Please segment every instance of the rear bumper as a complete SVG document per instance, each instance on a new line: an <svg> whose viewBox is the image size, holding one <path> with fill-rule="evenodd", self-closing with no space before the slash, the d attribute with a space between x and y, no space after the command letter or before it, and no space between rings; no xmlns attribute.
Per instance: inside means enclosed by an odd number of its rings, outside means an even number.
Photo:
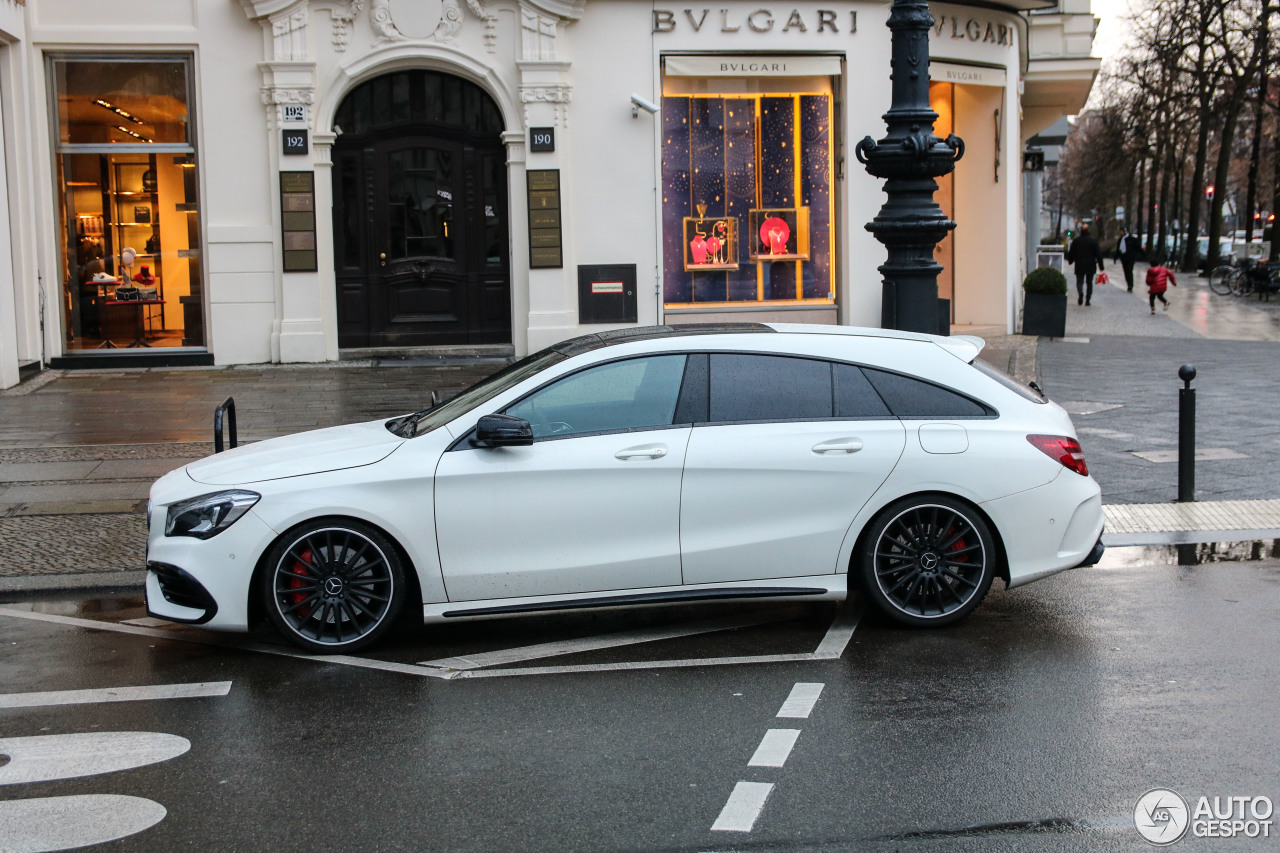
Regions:
<svg viewBox="0 0 1280 853"><path fill-rule="evenodd" d="M1092 479L1065 470L1061 475L1043 486L982 504L1000 532L1004 542L1009 574L1009 587L1016 587L1061 571L1085 564L1094 556L1101 557L1100 541L1105 519L1101 503L1100 486Z"/></svg>
<svg viewBox="0 0 1280 853"><path fill-rule="evenodd" d="M1105 550L1105 546L1103 544L1100 536L1093 549L1075 568L1081 568L1096 565L1100 560Z"/></svg>

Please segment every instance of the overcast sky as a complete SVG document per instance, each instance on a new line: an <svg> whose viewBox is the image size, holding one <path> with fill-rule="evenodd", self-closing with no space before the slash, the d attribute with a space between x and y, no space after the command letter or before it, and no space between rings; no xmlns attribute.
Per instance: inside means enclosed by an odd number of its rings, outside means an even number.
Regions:
<svg viewBox="0 0 1280 853"><path fill-rule="evenodd" d="M1101 20L1095 37L1093 54L1103 58L1104 62L1111 60L1126 42L1127 24L1123 19L1130 14L1130 0L1092 0L1093 14Z"/></svg>

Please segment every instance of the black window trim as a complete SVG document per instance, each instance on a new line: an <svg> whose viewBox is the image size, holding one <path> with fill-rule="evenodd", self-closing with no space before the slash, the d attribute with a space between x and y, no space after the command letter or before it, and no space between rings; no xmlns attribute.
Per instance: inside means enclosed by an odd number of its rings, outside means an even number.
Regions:
<svg viewBox="0 0 1280 853"><path fill-rule="evenodd" d="M690 426L694 428L772 423L804 423L895 420L900 421L961 421L996 420L1001 416L995 407L964 392L919 376L890 368L816 355L749 350L695 349L687 350L653 351L646 353L623 355L587 364L549 380L504 406L504 411L552 384L586 370L617 362L658 356L681 355L686 357L686 376L682 378L681 388L677 398L677 412L688 370L688 358L697 355L727 354L734 355L753 355L803 359L824 362L832 366L841 364L863 369L876 370L930 385L968 400L986 411L986 415L934 416L906 416L894 414L887 401L881 400L890 413L888 418L881 416L834 416L823 418L809 418L720 421L710 421L709 416L710 372L708 368L705 409L708 413L708 420L661 425L538 437L534 443L604 435L637 433ZM449 445L445 452L473 449L469 442L475 431L473 427ZM833 380L833 413L835 388ZM872 391L880 396L872 383Z"/></svg>
<svg viewBox="0 0 1280 853"><path fill-rule="evenodd" d="M980 415L946 416L907 416L897 415L872 384L872 389L881 400L890 414L889 418L878 416L834 416L826 418L805 418L738 421L708 421L695 423L694 427L739 425L763 423L790 423L840 421L863 421L892 419L902 421L994 420L999 418L999 411L989 404L957 389L905 372L884 367L817 355L746 350L700 350L687 353L755 355L805 359L826 362L831 365L842 364L862 369L876 370L927 384L939 389L959 396L981 407L988 414ZM833 413L835 388L833 380Z"/></svg>

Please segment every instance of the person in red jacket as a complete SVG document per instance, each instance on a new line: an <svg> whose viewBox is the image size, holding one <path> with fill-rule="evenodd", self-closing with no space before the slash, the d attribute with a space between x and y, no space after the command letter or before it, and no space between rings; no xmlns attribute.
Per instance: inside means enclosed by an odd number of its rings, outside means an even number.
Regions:
<svg viewBox="0 0 1280 853"><path fill-rule="evenodd" d="M1158 298L1163 304L1164 310L1168 310L1169 304L1164 295L1170 282L1177 287L1176 278L1171 270L1158 264L1151 266L1146 275L1146 283L1148 288L1151 313L1155 314L1155 303Z"/></svg>

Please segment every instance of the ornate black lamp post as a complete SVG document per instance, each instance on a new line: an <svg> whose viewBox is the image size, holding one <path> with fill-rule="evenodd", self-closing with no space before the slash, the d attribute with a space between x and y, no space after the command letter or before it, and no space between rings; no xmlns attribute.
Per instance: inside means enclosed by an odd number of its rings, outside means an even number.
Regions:
<svg viewBox="0 0 1280 853"><path fill-rule="evenodd" d="M930 108L928 96L929 32L934 23L926 0L895 0L887 24L892 33L892 103L884 117L889 133L878 142L867 136L857 145L854 153L870 174L886 179L885 190L888 197L878 216L865 226L888 249L888 261L878 268L883 276L882 327L926 333L946 333L950 319L940 317L936 277L943 268L933 260L934 248L957 224L947 218L933 196L938 188L935 178L949 174L965 151L962 140L953 134L943 140L934 135L934 122L939 115Z"/></svg>

